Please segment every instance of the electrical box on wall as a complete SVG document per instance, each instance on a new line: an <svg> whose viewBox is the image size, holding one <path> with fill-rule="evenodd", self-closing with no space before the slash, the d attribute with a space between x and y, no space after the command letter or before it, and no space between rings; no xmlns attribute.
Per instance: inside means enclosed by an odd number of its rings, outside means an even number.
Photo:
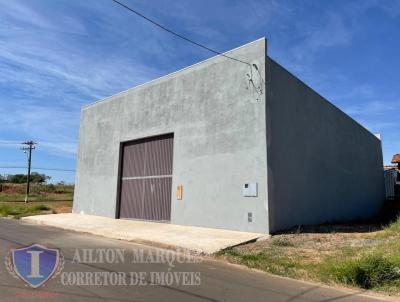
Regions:
<svg viewBox="0 0 400 302"><path fill-rule="evenodd" d="M176 196L177 200L182 200L183 196L183 187L182 185L178 185L177 188L176 192Z"/></svg>
<svg viewBox="0 0 400 302"><path fill-rule="evenodd" d="M257 197L258 195L258 184L256 183L245 183L243 187L243 196L246 197Z"/></svg>

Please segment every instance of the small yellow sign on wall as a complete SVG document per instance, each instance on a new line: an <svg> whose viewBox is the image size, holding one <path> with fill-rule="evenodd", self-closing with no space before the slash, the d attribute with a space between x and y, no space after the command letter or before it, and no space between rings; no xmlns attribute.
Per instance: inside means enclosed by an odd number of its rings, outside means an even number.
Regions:
<svg viewBox="0 0 400 302"><path fill-rule="evenodd" d="M184 186L180 185L178 187L177 185L176 193L176 197L178 200L182 200L183 196L183 187Z"/></svg>

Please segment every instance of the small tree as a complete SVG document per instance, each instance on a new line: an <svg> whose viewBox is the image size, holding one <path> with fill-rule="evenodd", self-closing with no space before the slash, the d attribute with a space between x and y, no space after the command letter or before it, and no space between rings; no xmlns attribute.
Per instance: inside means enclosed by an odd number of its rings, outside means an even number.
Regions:
<svg viewBox="0 0 400 302"><path fill-rule="evenodd" d="M55 188L54 184L50 184L46 186L46 190L48 193L52 193L55 192Z"/></svg>
<svg viewBox="0 0 400 302"><path fill-rule="evenodd" d="M11 183L20 184L24 183L26 182L26 178L27 176L23 174L16 174L14 175L8 175L7 178L7 182Z"/></svg>
<svg viewBox="0 0 400 302"><path fill-rule="evenodd" d="M48 182L46 181L51 179L51 177L44 174L40 174L36 172L32 172L31 175L30 179L32 183L36 183L41 184Z"/></svg>
<svg viewBox="0 0 400 302"><path fill-rule="evenodd" d="M51 179L51 177L44 174L41 174L36 172L32 172L30 176L30 182L40 184L46 183L47 181ZM21 184L26 183L27 175L25 174L16 174L14 175L7 175L6 180L6 182L18 184Z"/></svg>

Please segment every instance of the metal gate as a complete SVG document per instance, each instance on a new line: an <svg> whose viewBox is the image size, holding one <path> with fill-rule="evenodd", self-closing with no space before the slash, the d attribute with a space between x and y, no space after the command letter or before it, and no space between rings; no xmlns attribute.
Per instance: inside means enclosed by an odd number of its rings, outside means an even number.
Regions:
<svg viewBox="0 0 400 302"><path fill-rule="evenodd" d="M394 199L395 195L395 188L397 175L397 171L394 169L390 169L385 171L384 170L385 189L385 195L387 199Z"/></svg>
<svg viewBox="0 0 400 302"><path fill-rule="evenodd" d="M120 203L119 218L125 218L159 221L170 221L171 207L172 167L173 153L173 134L159 136L137 140L122 144L121 176L120 191Z"/></svg>

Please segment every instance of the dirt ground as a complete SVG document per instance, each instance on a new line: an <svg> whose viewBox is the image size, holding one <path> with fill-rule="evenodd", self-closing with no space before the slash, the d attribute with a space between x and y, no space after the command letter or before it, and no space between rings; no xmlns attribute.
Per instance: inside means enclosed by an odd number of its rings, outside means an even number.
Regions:
<svg viewBox="0 0 400 302"><path fill-rule="evenodd" d="M59 204L61 205L56 205L52 207L54 212L57 214L64 213L71 213L72 211L72 204L70 205Z"/></svg>
<svg viewBox="0 0 400 302"><path fill-rule="evenodd" d="M251 268L259 269L274 274L303 280L314 281L330 284L340 284L352 287L359 287L389 294L400 295L400 223L400 219L383 227L375 223L365 224L344 224L315 226L296 228L284 233L274 235L268 239L254 242L227 249L215 255L226 261L245 265Z"/></svg>
<svg viewBox="0 0 400 302"><path fill-rule="evenodd" d="M381 229L375 226L358 226L354 228L348 227L348 231L325 233L303 233L283 234L275 235L270 239L239 246L234 249L241 253L245 253L256 254L272 248L285 248L285 253L301 255L311 261L316 263L321 261L325 256L336 253L339 248L354 247L361 247L377 245L381 243L381 239L375 239L368 235L373 235ZM365 228L371 230L369 233L365 232Z"/></svg>

